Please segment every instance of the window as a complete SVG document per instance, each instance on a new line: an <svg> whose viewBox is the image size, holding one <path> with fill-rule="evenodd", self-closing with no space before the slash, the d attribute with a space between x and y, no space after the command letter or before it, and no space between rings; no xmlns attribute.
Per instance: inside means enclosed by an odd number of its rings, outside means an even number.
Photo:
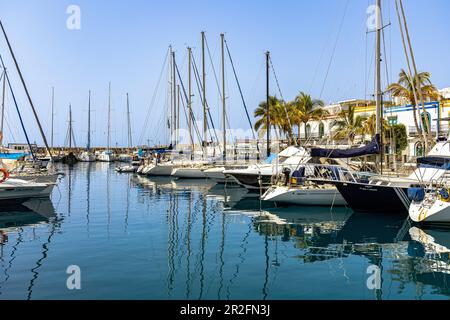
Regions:
<svg viewBox="0 0 450 320"><path fill-rule="evenodd" d="M425 124L428 131L431 132L431 115L427 112L426 114L422 113L421 116L421 127L425 129Z"/></svg>
<svg viewBox="0 0 450 320"><path fill-rule="evenodd" d="M390 116L392 117L388 117L388 122L390 126L393 126L398 124L398 117L396 116Z"/></svg>
<svg viewBox="0 0 450 320"><path fill-rule="evenodd" d="M424 150L423 146L421 142L416 142L415 146L414 147L414 153L416 157L420 157L424 156Z"/></svg>
<svg viewBox="0 0 450 320"><path fill-rule="evenodd" d="M325 124L321 123L319 125L319 138L323 138L325 132L324 125Z"/></svg>
<svg viewBox="0 0 450 320"><path fill-rule="evenodd" d="M307 125L306 126L306 135L305 139L308 139L309 135L310 137L311 131L311 125L309 124Z"/></svg>

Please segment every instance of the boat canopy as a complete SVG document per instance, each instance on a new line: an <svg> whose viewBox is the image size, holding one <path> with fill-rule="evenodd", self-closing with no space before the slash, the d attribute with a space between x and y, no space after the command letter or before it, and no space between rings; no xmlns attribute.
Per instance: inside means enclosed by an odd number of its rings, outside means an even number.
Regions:
<svg viewBox="0 0 450 320"><path fill-rule="evenodd" d="M330 158L334 159L343 158L350 158L364 156L368 155L379 154L381 150L380 143L380 135L377 134L373 139L368 145L362 147L343 150L337 149L329 149L315 148L311 149L311 157Z"/></svg>
<svg viewBox="0 0 450 320"><path fill-rule="evenodd" d="M419 168L433 168L446 170L450 170L450 157L429 156L425 156L427 157L421 157L417 159L417 164Z"/></svg>

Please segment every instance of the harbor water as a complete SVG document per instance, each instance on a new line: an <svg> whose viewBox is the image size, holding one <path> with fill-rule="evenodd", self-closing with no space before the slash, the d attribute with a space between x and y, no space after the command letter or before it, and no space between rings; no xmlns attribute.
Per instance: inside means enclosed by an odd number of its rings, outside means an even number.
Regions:
<svg viewBox="0 0 450 320"><path fill-rule="evenodd" d="M52 194L51 201L37 201L0 209L0 299L294 299L450 299L450 231L442 228L417 226L410 223L404 215L354 213L346 208L311 208L303 207L277 208L272 204L261 203L257 194L250 194L243 188L218 185L206 180L174 180L170 178L154 178L115 173L113 163L79 163L72 167L61 167L65 174ZM70 288L73 267L78 271L80 288Z"/></svg>

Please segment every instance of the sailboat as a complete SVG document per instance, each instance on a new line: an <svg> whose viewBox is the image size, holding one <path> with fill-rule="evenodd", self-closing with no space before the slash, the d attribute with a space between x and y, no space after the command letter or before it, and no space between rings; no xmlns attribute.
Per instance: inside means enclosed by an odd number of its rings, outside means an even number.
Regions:
<svg viewBox="0 0 450 320"><path fill-rule="evenodd" d="M262 201L274 202L276 204L284 204L302 206L325 206L329 207L340 206L344 206L347 204L345 200L333 184L329 183L318 183L312 180L313 177L326 175L328 176L336 174L342 168L339 166L316 164L305 164L300 166L291 174L288 170L284 179L280 179L279 184L272 185L261 197Z"/></svg>
<svg viewBox="0 0 450 320"><path fill-rule="evenodd" d="M131 163L133 159L133 154L132 156L131 151L133 147L132 132L131 125L130 108L129 99L129 95L127 92L126 97L126 104L127 124L127 129L128 149L128 153L119 154L118 159L118 161L122 162Z"/></svg>
<svg viewBox="0 0 450 320"><path fill-rule="evenodd" d="M107 127L108 125L107 132L107 149L101 152L98 157L98 161L105 162L114 162L115 160L115 156L113 152L110 148L111 139L110 139L111 115L111 83L109 83L108 98L108 118Z"/></svg>
<svg viewBox="0 0 450 320"><path fill-rule="evenodd" d="M68 131L69 149L68 154L62 157L61 161L65 164L72 165L78 162L78 160L72 150L73 131L72 120L72 112L71 105L69 105L69 122Z"/></svg>
<svg viewBox="0 0 450 320"><path fill-rule="evenodd" d="M171 174L173 177L187 179L205 179L207 178L204 170L211 167L205 168L206 163L205 159L207 154L206 151L206 142L203 147L203 161L194 161L193 157L195 153L194 142L192 132L192 121L193 117L192 104L192 94L191 90L192 86L192 81L191 77L192 69L192 49L188 47L188 100L187 104L188 120L188 129L191 145L191 159L183 162L172 170ZM204 140L206 140L206 107L205 84L205 67L204 58L205 60L204 51L205 48L204 43L204 34L202 31L203 75L203 82L202 86L203 96L202 102L204 111L203 115L204 119Z"/></svg>
<svg viewBox="0 0 450 320"><path fill-rule="evenodd" d="M291 146L276 155L272 155L262 163L252 165L243 169L238 169L224 170L223 172L227 177L231 177L240 185L250 190L264 190L270 187L272 178L274 176L282 173L286 169L290 170L290 172L294 172L300 165L308 163L311 159L308 151L303 148Z"/></svg>
<svg viewBox="0 0 450 320"><path fill-rule="evenodd" d="M16 179L4 168L2 168L3 176L0 185L0 199L2 204L10 202L17 203L31 198L48 197L51 193L59 175L54 174L53 167L49 166L45 171L33 168L32 172L25 172L19 169L13 175L23 174L24 179ZM47 152L52 163L53 157L43 129L31 97L10 42L3 25L0 19L0 27L5 39L18 74L25 92L37 125ZM14 95L4 63L3 59L0 54L1 65L4 71L3 73L2 120L2 125L0 133L3 139L3 123L5 106L4 101L6 90L6 82L13 97ZM36 164L36 159L31 146L16 100L13 99L19 119L33 158L33 165ZM43 182L36 182L36 180L42 180Z"/></svg>
<svg viewBox="0 0 450 320"><path fill-rule="evenodd" d="M90 131L91 125L91 91L89 91L88 108L88 130L87 143L86 150L81 153L78 159L82 162L92 162L96 161L96 157L95 156L91 151L91 129Z"/></svg>
<svg viewBox="0 0 450 320"><path fill-rule="evenodd" d="M172 146L176 144L175 137L179 122L179 118L177 115L180 105L180 88L176 84L176 72L175 53L170 45L169 50L169 67L171 80L169 83L170 86L169 91L171 95L170 104L170 114L171 116L169 121L170 125L170 142ZM145 159L145 162L137 170L137 174L152 176L171 176L172 172L177 166L173 163L173 158L171 154L166 160L166 150L154 151L149 158Z"/></svg>
<svg viewBox="0 0 450 320"><path fill-rule="evenodd" d="M347 203L354 211L367 212L382 212L404 214L408 213L411 202L408 196L408 189L420 183L418 176L424 179L436 179L435 173L443 174L444 172L440 168L426 165L422 166L419 166L413 174L407 178L402 178L392 177L380 174L357 172L353 172L347 169L343 168L340 173L338 179L319 179L319 182L326 183L333 183ZM311 150L311 156L339 159L357 157L367 155L376 154L378 158L383 148L380 141L382 126L382 102L381 75L381 35L382 31L381 20L381 0L377 0L377 4L376 51L376 135L372 142L368 146L360 148L347 150L334 150L315 148ZM442 142L437 144L433 150L429 155L445 156L449 154L448 145L445 149L446 142Z"/></svg>
<svg viewBox="0 0 450 320"><path fill-rule="evenodd" d="M411 188L409 191L412 201L409 210L409 216L412 221L422 223L430 222L433 223L450 223L450 200L449 191L450 186L448 183L450 176L450 151L449 154L444 156L436 156L436 155L420 158L418 160L419 165L428 168L428 172L420 176L419 175L422 185L416 188ZM445 150L449 150L450 141L447 141Z"/></svg>

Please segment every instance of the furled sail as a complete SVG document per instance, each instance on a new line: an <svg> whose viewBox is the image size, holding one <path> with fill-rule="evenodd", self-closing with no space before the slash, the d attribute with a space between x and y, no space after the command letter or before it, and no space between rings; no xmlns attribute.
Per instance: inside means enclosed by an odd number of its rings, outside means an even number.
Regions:
<svg viewBox="0 0 450 320"><path fill-rule="evenodd" d="M329 149L315 148L311 149L311 157L330 158L336 159L341 158L350 158L364 156L368 155L379 154L381 150L380 141L380 135L377 134L369 144L365 146L357 148L343 150L335 149Z"/></svg>

